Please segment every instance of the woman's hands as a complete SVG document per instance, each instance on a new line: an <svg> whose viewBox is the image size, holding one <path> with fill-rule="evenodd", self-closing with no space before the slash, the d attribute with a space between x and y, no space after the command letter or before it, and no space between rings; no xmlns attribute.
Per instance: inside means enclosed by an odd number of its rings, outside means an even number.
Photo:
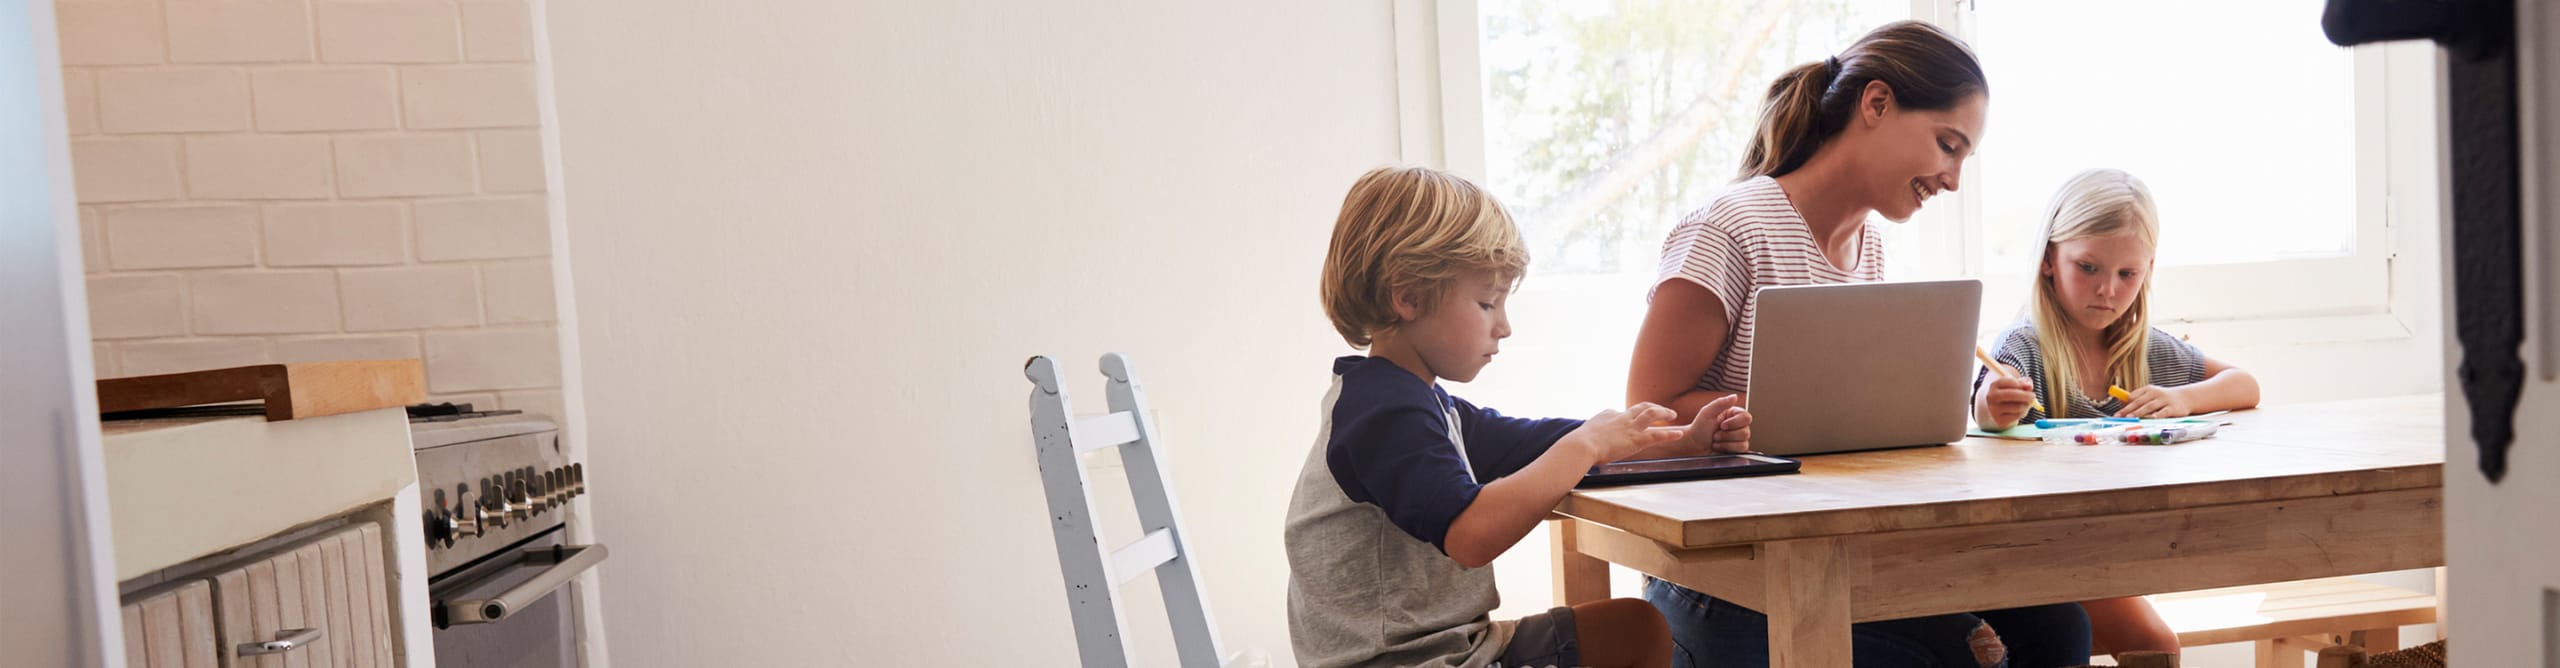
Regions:
<svg viewBox="0 0 2560 668"><path fill-rule="evenodd" d="M1745 407L1740 405L1740 395L1728 395L1715 399L1699 410L1696 418L1687 429L1691 441L1699 445L1702 452L1725 453L1740 453L1749 451L1751 416Z"/></svg>

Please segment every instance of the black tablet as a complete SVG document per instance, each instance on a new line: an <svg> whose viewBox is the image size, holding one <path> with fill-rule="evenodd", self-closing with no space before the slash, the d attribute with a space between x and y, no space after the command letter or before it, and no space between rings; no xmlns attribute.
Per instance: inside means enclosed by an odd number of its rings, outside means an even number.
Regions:
<svg viewBox="0 0 2560 668"><path fill-rule="evenodd" d="M1791 459L1752 453L1625 461L1594 466L1577 487L1593 487L1651 482L1794 473L1800 469L1800 462Z"/></svg>

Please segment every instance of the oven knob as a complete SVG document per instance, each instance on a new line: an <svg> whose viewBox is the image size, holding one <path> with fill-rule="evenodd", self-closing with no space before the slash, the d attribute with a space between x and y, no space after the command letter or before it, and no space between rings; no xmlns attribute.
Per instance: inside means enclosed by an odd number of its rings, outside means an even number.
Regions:
<svg viewBox="0 0 2560 668"><path fill-rule="evenodd" d="M551 502L555 507L566 505L573 494L568 482L568 476L566 467L552 469L546 473Z"/></svg>
<svg viewBox="0 0 2560 668"><path fill-rule="evenodd" d="M481 495L484 500L477 508L478 519L484 530L508 528L509 520L515 509L503 491L506 482L502 477L490 479L491 486L484 486Z"/></svg>
<svg viewBox="0 0 2560 668"><path fill-rule="evenodd" d="M428 549L438 549L450 546L454 530L451 513L440 509L426 513L424 524L426 539L425 544Z"/></svg>
<svg viewBox="0 0 2560 668"><path fill-rule="evenodd" d="M529 499L526 479L520 477L516 477L508 481L506 492L506 513L514 519L524 519L531 516L534 509Z"/></svg>
<svg viewBox="0 0 2560 668"><path fill-rule="evenodd" d="M585 494L585 487L582 463L571 463L568 468L570 479L571 492L573 496Z"/></svg>
<svg viewBox="0 0 2560 668"><path fill-rule="evenodd" d="M485 510L472 500L467 492L460 495L452 512L445 514L444 524L449 528L448 537L446 543L448 547L465 535L476 537L485 535L485 524L482 520Z"/></svg>
<svg viewBox="0 0 2560 668"><path fill-rule="evenodd" d="M522 479L525 483L527 511L529 515L538 516L549 508L547 493L543 478L538 474L528 470Z"/></svg>

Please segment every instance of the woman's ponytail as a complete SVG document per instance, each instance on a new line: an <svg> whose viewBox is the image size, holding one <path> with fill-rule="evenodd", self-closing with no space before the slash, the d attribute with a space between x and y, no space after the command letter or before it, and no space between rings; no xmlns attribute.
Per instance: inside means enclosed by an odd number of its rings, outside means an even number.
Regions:
<svg viewBox="0 0 2560 668"><path fill-rule="evenodd" d="M1837 56L1792 67L1771 85L1750 146L1746 151L1738 181L1761 176L1781 176L1801 167L1820 147L1845 127L1869 81L1882 81L1891 89L1895 104L1908 110L1945 110L1971 95L1987 92L1987 84L1978 61L1968 47L1938 26L1918 21L1899 21L1872 30Z"/></svg>
<svg viewBox="0 0 2560 668"><path fill-rule="evenodd" d="M1838 72L1836 58L1794 66L1769 87L1752 143L1745 152L1741 179L1785 173L1800 165L1827 134L1821 126L1824 120L1821 105Z"/></svg>

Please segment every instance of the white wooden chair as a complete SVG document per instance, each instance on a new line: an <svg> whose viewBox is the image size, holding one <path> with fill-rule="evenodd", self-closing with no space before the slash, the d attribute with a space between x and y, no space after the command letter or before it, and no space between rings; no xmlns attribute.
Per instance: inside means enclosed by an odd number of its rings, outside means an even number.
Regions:
<svg viewBox="0 0 2560 668"><path fill-rule="evenodd" d="M1230 656L1222 651L1177 510L1165 453L1159 448L1148 406L1126 358L1116 352L1102 356L1099 366L1107 380L1108 414L1077 419L1052 359L1033 356L1024 371L1034 386L1029 398L1032 431L1083 666L1088 668L1127 666L1132 653L1119 603L1120 586L1149 571L1155 572L1173 632L1179 661L1182 666L1261 665L1267 659L1253 650ZM1082 457L1085 453L1118 446L1143 532L1140 538L1116 549L1107 546L1098 533Z"/></svg>

